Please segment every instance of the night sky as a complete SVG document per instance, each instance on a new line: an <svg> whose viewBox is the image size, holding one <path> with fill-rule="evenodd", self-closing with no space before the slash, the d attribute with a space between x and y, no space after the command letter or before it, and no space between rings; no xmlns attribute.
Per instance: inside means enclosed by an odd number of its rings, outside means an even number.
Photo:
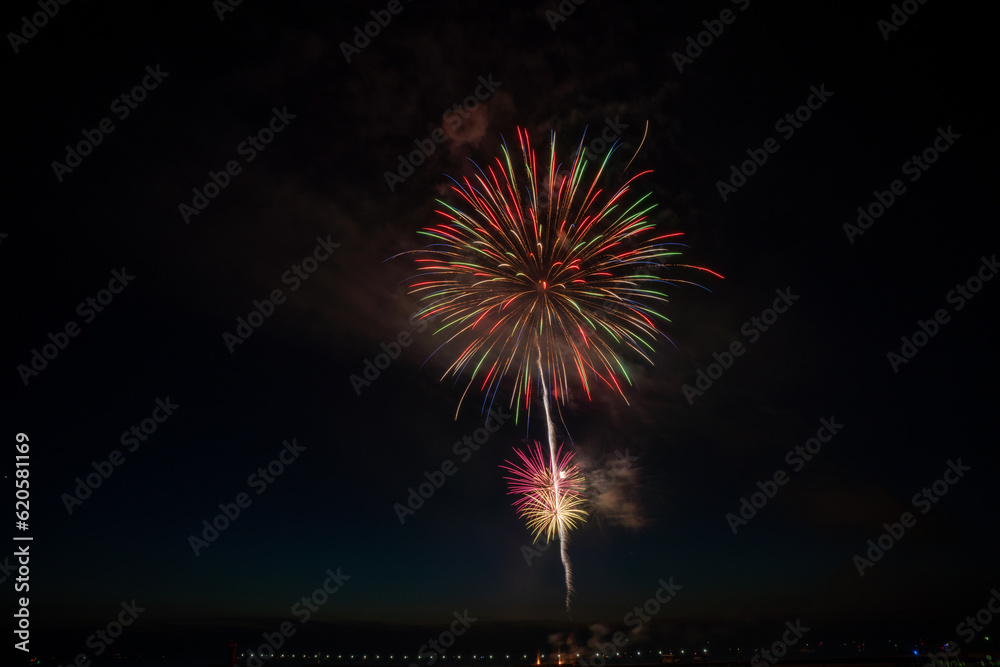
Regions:
<svg viewBox="0 0 1000 667"><path fill-rule="evenodd" d="M997 564L997 274L995 77L988 17L943 2L901 3L894 26L892 3L761 3L477 2L374 2L66 3L38 29L23 27L40 5L20 0L4 10L6 41L6 193L0 245L5 288L3 415L8 503L14 504L15 434L30 437L30 529L7 534L30 536L31 655L72 661L132 601L144 611L103 654L224 656L226 644L255 647L286 620L297 628L287 649L411 654L465 611L477 620L449 651L529 653L605 640L672 578L679 591L629 639L628 652L768 645L799 618L812 649L863 640L867 651L904 653L954 639L965 654L996 650L997 621L965 640L955 626L987 605L1000 580ZM619 139L608 188L627 165L658 205L651 216L660 230L684 232L684 259L724 274L673 288L654 367L628 354L632 388L570 396L558 429L587 475L594 516L569 542L577 592L567 615L558 549L532 552L531 535L513 510L499 466L529 440L545 438L536 415L504 418L476 451L462 442L486 424L482 396L473 389L454 418L466 383L442 378L455 351L409 318L419 307L405 286L415 264L401 253L426 244L416 231L434 221L435 199L454 200L448 186L516 141L517 126L570 157L582 137ZM883 557L864 566L855 560L908 511L913 520ZM339 569L341 586L304 624L293 609ZM455 472L413 513L395 507L450 461ZM10 649L17 541L0 551ZM224 507L243 499L240 515L210 541L193 544ZM744 522L732 518L776 473L785 482ZM807 460L795 451L817 435L827 442ZM399 165L422 145L434 150L410 170ZM471 108L459 127L442 116L463 103ZM357 36L380 15L387 22L366 42ZM251 335L234 339L248 315Z"/></svg>

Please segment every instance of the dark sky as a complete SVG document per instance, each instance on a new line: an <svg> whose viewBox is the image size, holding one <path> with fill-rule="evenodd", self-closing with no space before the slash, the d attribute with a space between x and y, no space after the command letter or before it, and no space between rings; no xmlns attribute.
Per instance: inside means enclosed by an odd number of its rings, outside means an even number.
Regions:
<svg viewBox="0 0 1000 667"><path fill-rule="evenodd" d="M984 607L997 585L996 314L1000 281L976 282L996 271L996 141L987 17L944 3L926 3L885 39L877 22L891 19L892 3L650 3L589 0L553 24L559 3L409 2L348 62L342 47L384 2L243 3L222 15L206 0L196 3L71 3L5 56L7 194L0 249L5 289L3 422L9 447L3 474L12 482L15 433L30 436L30 524L31 550L32 651L71 658L132 599L145 609L112 650L250 646L287 619L302 629L288 646L412 652L465 609L479 620L452 651L535 652L561 631L577 646L618 628L670 578L683 589L632 638L631 650L770 644L796 618L811 628L809 640L958 641L965 651L989 649L987 628L966 645L955 626ZM500 465L528 440L544 436L536 420L508 420L464 461L452 445L484 425L480 396L470 396L453 419L465 384L440 379L450 354L425 330L360 394L350 380L405 330L417 305L403 284L415 265L396 254L416 247L450 181L491 160L522 126L540 146L554 129L560 151L571 155L583 133L621 132L616 175L638 149L648 121L648 134L629 171L654 170L640 182L659 205L652 217L660 229L685 232L685 257L726 276L672 289L664 340L649 365L632 356L629 404L609 392L573 396L562 412L594 501L594 516L569 544L577 589L571 614L564 610L562 572L555 548L525 562L530 535L510 506ZM441 114L475 93L482 79L499 84L404 182L388 186L385 173L445 124ZM402 526L393 507L449 459L458 469ZM734 536L726 517L780 469L790 478ZM916 518L897 544L860 576L854 559L907 511ZM188 539L243 492L251 502L197 557ZM276 289L286 300L231 352L223 336ZM291 610L338 569L349 578L306 625ZM746 349L700 396L684 393L735 340ZM843 425L810 461L795 466L786 454L816 434L824 419ZM67 509L67 494L112 456L121 464L87 498ZM941 308L942 324L906 364L889 358ZM196 216L181 210L229 162L235 174ZM285 274L321 241L339 245L300 283ZM969 468L933 505L912 502L958 461ZM303 450L267 485L252 477L294 440ZM861 234L843 227L893 188L893 203ZM719 191L749 153L768 158L736 191ZM4 10L5 32L19 30L38 5L17 1ZM776 300L776 289L798 297L766 330L754 324ZM143 443L122 445L122 434L155 414L164 418ZM65 344L36 374L24 374L51 334ZM78 164L66 152L88 136L102 139ZM243 143L269 125L281 129L265 147ZM688 63L678 59L701 32L704 45ZM13 576L4 571L4 600L14 613ZM140 102L119 99L145 80ZM930 149L925 171L909 161ZM172 415L153 410L169 397Z"/></svg>

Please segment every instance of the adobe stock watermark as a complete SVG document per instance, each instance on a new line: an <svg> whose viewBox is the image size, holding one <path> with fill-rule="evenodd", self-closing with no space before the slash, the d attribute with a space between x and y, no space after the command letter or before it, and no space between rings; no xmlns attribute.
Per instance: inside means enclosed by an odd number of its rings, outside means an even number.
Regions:
<svg viewBox="0 0 1000 667"><path fill-rule="evenodd" d="M786 655L789 648L796 645L810 628L803 626L801 620L797 619L794 624L786 620L786 629L781 638L772 643L770 650L766 649L756 652L751 660L751 667L764 667L775 664Z"/></svg>
<svg viewBox="0 0 1000 667"><path fill-rule="evenodd" d="M893 206L898 197L906 193L907 188L902 179L894 179L885 191L874 190L872 194L875 199L866 206L858 206L857 211L858 215L854 224L847 222L843 223L842 227L851 246L855 243L855 238L862 235ZM937 135L927 147L918 155L914 154L901 165L902 174L909 177L911 183L916 182L938 160L941 155L949 150L961 135L953 131L950 125L945 129L938 126Z"/></svg>
<svg viewBox="0 0 1000 667"><path fill-rule="evenodd" d="M867 540L868 549L861 555L855 555L852 559L860 577L864 577L866 569L870 568L900 541L907 531L915 525L917 517L912 512L903 512L896 523L883 523L885 532L876 538ZM913 507L920 510L921 515L927 514L948 492L953 485L963 478L966 472L970 471L971 467L963 465L960 458L954 461L949 460L941 478L914 495L911 500Z"/></svg>
<svg viewBox="0 0 1000 667"><path fill-rule="evenodd" d="M624 616L623 620L626 626L632 628L633 634L638 634L644 625L649 622L661 611L663 606L670 602L683 587L674 583L671 576L666 582L662 578L657 582L660 586L653 595L642 604L637 606Z"/></svg>
<svg viewBox="0 0 1000 667"><path fill-rule="evenodd" d="M557 30L561 23L565 22L569 16L573 14L580 5L584 4L585 0L561 0L555 10L549 9L544 12L544 16L548 22L550 27L553 32Z"/></svg>
<svg viewBox="0 0 1000 667"><path fill-rule="evenodd" d="M414 140L415 149L405 156L401 154L397 155L398 163L395 171L384 171L384 177L390 192L394 192L397 186L415 173L417 167L423 165L426 161L447 138L447 132L441 127L436 127L428 138ZM483 102L487 101L503 82L494 81L492 72L486 77L478 76L479 83L472 94L443 112L441 121L454 131L459 128L462 122Z"/></svg>
<svg viewBox="0 0 1000 667"><path fill-rule="evenodd" d="M520 551L525 560L527 566L531 567L535 559L539 557L550 549L557 540L547 540L542 534L538 534L531 543L524 544L520 547Z"/></svg>
<svg viewBox="0 0 1000 667"><path fill-rule="evenodd" d="M16 610L13 615L15 628L13 632L20 641L14 643L14 647L26 653L30 651L31 619L31 601L29 596L23 595L16 599ZM31 558L30 549L30 543L22 543L13 554L18 563L16 582L13 587L16 592L24 594L30 592L30 583L31 573L30 562ZM27 497L23 502L25 507L29 506Z"/></svg>
<svg viewBox="0 0 1000 667"><path fill-rule="evenodd" d="M28 364L19 364L16 369L23 384L27 386L30 380L36 377L67 348L71 339L79 335L82 330L77 321L71 319L66 322L61 331L47 333L48 342L43 344L40 348L32 348ZM135 277L124 268L111 270L111 277L106 288L102 288L93 296L89 296L78 304L75 311L83 320L83 324L89 324L114 301L115 296L121 294Z"/></svg>
<svg viewBox="0 0 1000 667"><path fill-rule="evenodd" d="M670 283L662 274L675 265L669 259L675 256L679 256L681 252L671 252L663 256L649 259L641 264L627 279L632 280L649 280ZM613 300L605 302L602 306L603 311L609 314L634 312L633 308L625 301ZM663 238L667 238L682 235L682 233L672 233ZM566 346L562 346L572 355L573 351ZM672 244L668 243L664 245L684 245L680 243Z"/></svg>
<svg viewBox="0 0 1000 667"><path fill-rule="evenodd" d="M247 492L240 492L235 497L233 502L218 504L220 512L210 519L203 520L200 535L189 534L188 543L196 557L213 542L238 519L244 509L249 507L253 500ZM293 438L290 442L284 440L279 454L264 467L259 468L248 476L246 482L248 487L256 491L256 495L260 495L284 473L287 467L296 462L306 447L297 444L297 439Z"/></svg>
<svg viewBox="0 0 1000 667"><path fill-rule="evenodd" d="M620 116L616 115L613 119L609 117L604 117L604 126L601 131L600 135L591 140L583 150L583 160L595 161L610 147L614 145L617 140L629 126L629 125L620 121Z"/></svg>
<svg viewBox="0 0 1000 667"><path fill-rule="evenodd" d="M982 632L994 621L994 615L1000 615L1000 592L997 588L993 588L990 592L991 596L987 601L985 605L974 614L968 616L956 626L955 631L967 644L971 643L975 638L977 634Z"/></svg>
<svg viewBox="0 0 1000 667"><path fill-rule="evenodd" d="M73 145L66 144L65 148L66 152L62 162L54 160L50 163L58 183L62 183L65 176L71 173L82 164L84 158L90 155L103 141L105 137L115 131L116 127L111 117L105 117L96 124L94 129L85 129L81 131L82 138ZM136 86L117 97L110 103L110 111L116 115L119 121L123 121L147 98L148 94L157 88L170 73L162 71L158 63L154 68L149 66L145 67L146 74Z"/></svg>
<svg viewBox="0 0 1000 667"><path fill-rule="evenodd" d="M632 468L634 463L638 461L638 457L630 455L627 447L623 453L619 450L614 451L614 460L611 462L610 469L600 468L586 475L587 482L593 485L598 486L611 484L620 476L624 476L625 473Z"/></svg>
<svg viewBox="0 0 1000 667"><path fill-rule="evenodd" d="M17 560L13 565L11 562L11 556L6 556L0 564L0 585L4 584L9 579L18 573ZM13 556L17 557L19 553L15 552Z"/></svg>
<svg viewBox="0 0 1000 667"><path fill-rule="evenodd" d="M973 615L968 616L956 625L955 632L961 636L967 645L971 643L979 633L983 632L993 620L995 614L1000 614L1000 591L994 588L990 591L992 595L984 606ZM947 667L951 665L950 660L956 657L962 652L955 641L945 642L943 651L925 654L929 661L922 667Z"/></svg>
<svg viewBox="0 0 1000 667"><path fill-rule="evenodd" d="M758 149L747 148L746 153L749 158L738 165L731 164L731 171L728 180L718 180L715 185L724 203L729 197L747 183L748 178L757 173L768 161L770 156L777 152L781 147L777 139L769 136ZM813 112L820 110L835 93L826 90L825 84L820 84L819 89L814 85L810 87L811 94L807 97L806 102L778 119L774 125L775 131L780 133L785 141L789 140L812 118Z"/></svg>
<svg viewBox="0 0 1000 667"><path fill-rule="evenodd" d="M661 579L657 582L659 587L654 594L641 605L637 606L623 616L623 623L630 628L633 635L638 634L646 623L650 622L654 616L660 613L663 607L673 599L683 586L674 583L672 577L667 580ZM587 658L581 658L578 663L580 667L604 667L609 659L622 650L629 643L628 635L622 631L616 631L609 641L597 645L594 655Z"/></svg>
<svg viewBox="0 0 1000 667"><path fill-rule="evenodd" d="M599 135L588 142L581 150L574 153L574 160L578 153L582 152L581 161L596 161L610 148L614 146L625 130L630 126L620 121L620 116L616 115L613 119L605 116L604 125ZM545 210L550 206L548 180L546 175L546 181L537 191L536 206L538 210ZM560 166L555 175L557 179L569 178L571 172L568 166ZM558 184L561 180L555 180L557 191Z"/></svg>
<svg viewBox="0 0 1000 667"><path fill-rule="evenodd" d="M352 57L361 53L391 22L394 16L398 15L405 9L400 0L390 0L384 9L369 11L373 20L354 27L352 44L344 41L338 45L348 64L352 63Z"/></svg>
<svg viewBox="0 0 1000 667"><path fill-rule="evenodd" d="M418 484L416 489L412 486L407 489L408 493L405 504L396 502L392 507L402 526L408 517L412 516L444 485L448 478L457 472L458 466L450 459L444 459L439 470L425 471L423 477L427 480ZM476 429L471 435L467 435L453 444L452 450L461 463L466 463L481 446L487 442L491 434L496 433L505 422L513 416L504 412L502 407L491 409L485 425Z"/></svg>
<svg viewBox="0 0 1000 667"><path fill-rule="evenodd" d="M749 500L744 496L740 498L739 515L727 512L725 519L733 534L737 533L739 527L744 526L777 494L779 488L790 482L790 475L782 467L775 471L770 480L755 482L759 490L751 494ZM784 460L792 469L793 473L801 471L807 462L812 460L821 450L824 444L829 443L844 425L837 423L835 416L820 419L820 424L815 436L810 438L802 445L797 445L786 453Z"/></svg>
<svg viewBox="0 0 1000 667"><path fill-rule="evenodd" d="M711 46L717 38L722 35L727 25L731 25L735 20L737 16L731 9L727 8L722 10L717 19L708 19L701 21L706 30L687 37L687 45L683 54L676 51L672 54L672 58L680 73L683 73L684 66L693 64L695 59L701 56L707 48ZM740 11L745 11L750 5L750 0L731 0L732 3L738 5Z"/></svg>
<svg viewBox="0 0 1000 667"><path fill-rule="evenodd" d="M721 354L717 352L713 353L714 362L709 364L706 369L699 368L696 373L695 385L683 384L682 391L689 404L693 406L694 398L702 396L733 365L735 358L742 356L747 351L741 340L733 340ZM777 320L779 314L785 313L801 297L792 293L790 287L783 290L775 289L776 296L771 307L763 310L759 316L752 317L741 326L740 331L750 344L755 343Z"/></svg>
<svg viewBox="0 0 1000 667"><path fill-rule="evenodd" d="M241 316L236 318L236 326L232 332L224 332L221 337L230 354L233 354L237 346L245 343L266 320L274 314L277 306L286 303L287 297L282 288L276 288L262 300L253 300L253 307L245 317ZM340 247L340 243L333 243L329 234L325 239L317 236L317 243L311 253L282 273L281 282L290 287L289 292L294 292L319 269L320 264L330 259L334 250Z"/></svg>
<svg viewBox="0 0 1000 667"><path fill-rule="evenodd" d="M887 19L879 19L876 24L883 38L883 40L887 42L892 34L898 31L919 9L921 5L925 4L927 0L905 0L900 4L891 4L892 11Z"/></svg>
<svg viewBox="0 0 1000 667"><path fill-rule="evenodd" d="M200 215L217 196L231 183L232 179L244 170L238 159L231 159L217 172L209 170L208 179L203 186L191 188L193 194L190 204L184 202L178 203L178 211L184 221L185 225L189 224L192 217ZM241 156L247 164L251 162L272 143L276 136L288 127L290 120L297 118L297 114L289 113L286 105L280 110L276 107L272 107L272 116L266 124L255 133L246 137L235 149L237 155Z"/></svg>
<svg viewBox="0 0 1000 667"><path fill-rule="evenodd" d="M9 31L7 37L15 54L32 39L37 36L39 31L48 24L49 20L55 17L60 12L60 7L69 4L70 0L38 0L37 5L41 11L35 12L29 16L22 16L20 28L17 32Z"/></svg>
<svg viewBox="0 0 1000 667"><path fill-rule="evenodd" d="M79 477L75 478L76 486L72 493L63 493L61 497L68 514L72 515L75 510L111 477L115 470L125 462L125 457L122 451L114 448L105 460L91 462L93 470L83 478ZM145 442L157 432L158 428L181 406L172 402L169 395L164 398L155 398L153 409L149 416L122 432L120 439L121 444L128 447L128 452L133 453Z"/></svg>
<svg viewBox="0 0 1000 667"><path fill-rule="evenodd" d="M929 652L925 655L930 659L930 662L925 663L924 667L950 667L950 659L959 656L960 650L955 642L949 641L944 644L943 649L945 650L933 653Z"/></svg>
<svg viewBox="0 0 1000 667"><path fill-rule="evenodd" d="M132 625L140 615L146 609L137 605L136 600L132 598L131 602L120 602L121 610L114 619L109 622L106 626L97 630L86 638L85 645L92 650L95 657L101 657L124 632L124 629ZM87 653L81 651L67 667L85 667L91 663Z"/></svg>
<svg viewBox="0 0 1000 667"><path fill-rule="evenodd" d="M417 662L411 663L409 667L419 667L419 659L425 659L425 665L435 665L440 658L442 661L449 648L454 645L456 639L464 634L478 619L469 615L467 608L460 615L458 611L453 612L454 619L446 630L442 631L436 638L430 640L421 646L417 652Z"/></svg>
<svg viewBox="0 0 1000 667"><path fill-rule="evenodd" d="M414 339L412 335L423 333L427 328L438 316L422 319L418 318L419 324L413 324L420 310L409 316L410 329L400 331L395 338L387 343L383 342L379 345L382 352L378 353L371 359L365 358L363 362L363 368L360 375L352 374L348 378L356 394L360 396L362 388L368 387L402 354L402 350L411 345Z"/></svg>
<svg viewBox="0 0 1000 667"><path fill-rule="evenodd" d="M898 374L901 367L915 358L919 351L929 343L931 339L939 333L941 327L952 320L947 308L938 308L928 320L918 319L913 334L900 337L901 344L898 351L892 350L887 353L887 360L894 373ZM994 253L991 258L981 257L981 263L976 273L954 287L945 296L946 303L953 304L956 312L962 310L974 297L997 273L1000 268Z"/></svg>
<svg viewBox="0 0 1000 667"><path fill-rule="evenodd" d="M328 568L325 573L326 577L321 585L310 593L291 605L289 612L299 620L300 625L308 622L314 613L318 612L329 601L330 597L338 592L346 581L352 577L342 573L340 566L334 571ZM249 656L245 662L247 667L262 667L264 660L269 660L279 656L278 650L283 646L287 640L296 634L297 629L291 621L284 621L279 626L277 631L262 633L263 642L258 645L256 652L251 650Z"/></svg>
<svg viewBox="0 0 1000 667"><path fill-rule="evenodd" d="M212 7L215 10L220 22L224 22L227 14L233 12L242 4L243 0L213 0Z"/></svg>

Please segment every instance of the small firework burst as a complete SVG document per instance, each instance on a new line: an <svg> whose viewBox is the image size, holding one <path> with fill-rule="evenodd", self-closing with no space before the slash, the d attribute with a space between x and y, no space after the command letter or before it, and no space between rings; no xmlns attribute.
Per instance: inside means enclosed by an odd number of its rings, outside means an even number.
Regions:
<svg viewBox="0 0 1000 667"><path fill-rule="evenodd" d="M558 449L553 466L547 461L541 445L536 441L527 451L515 450L522 464L508 462L502 467L512 475L507 478L510 494L520 496L513 504L520 516L526 520L534 538L544 533L548 540L564 535L586 520L585 499L583 493L584 479L580 470L572 461L574 453Z"/></svg>

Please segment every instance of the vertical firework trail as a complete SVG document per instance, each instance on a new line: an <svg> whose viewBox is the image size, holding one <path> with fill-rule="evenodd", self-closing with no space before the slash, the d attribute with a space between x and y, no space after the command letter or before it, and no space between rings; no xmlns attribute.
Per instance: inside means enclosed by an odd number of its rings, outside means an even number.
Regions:
<svg viewBox="0 0 1000 667"><path fill-rule="evenodd" d="M536 347L539 355L537 360L541 390L545 415L550 456L550 461L553 489L553 497L558 499L560 495L559 486L560 473L557 466L557 457L554 426L551 417L548 391L544 369L541 363L541 350L536 341ZM572 570L567 551L567 543L564 526L561 521L558 525L559 535L561 560L564 568L566 588L566 609L570 611L571 597L573 592L572 579Z"/></svg>

